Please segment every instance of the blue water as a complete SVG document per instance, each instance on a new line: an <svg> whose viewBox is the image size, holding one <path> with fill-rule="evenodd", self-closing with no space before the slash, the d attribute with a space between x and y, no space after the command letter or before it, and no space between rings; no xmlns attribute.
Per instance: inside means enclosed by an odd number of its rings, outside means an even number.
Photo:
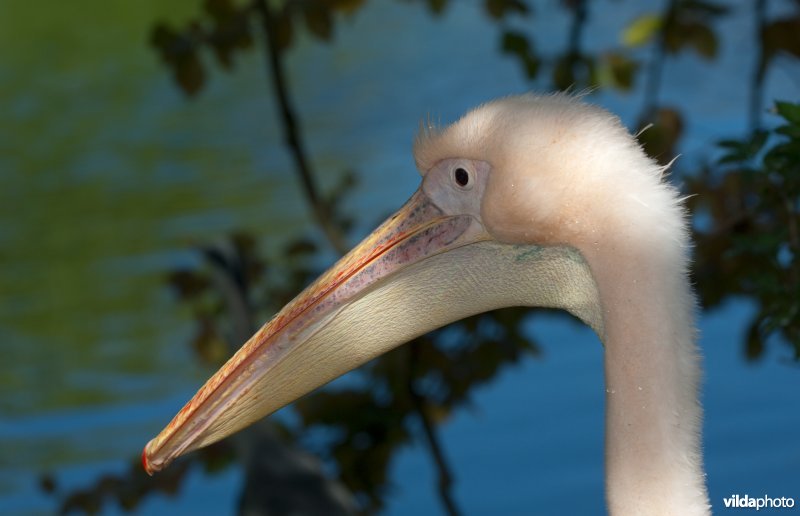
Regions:
<svg viewBox="0 0 800 516"><path fill-rule="evenodd" d="M193 392L209 372L195 362L186 342L192 332L190 318L163 286L164 271L198 261L190 246L244 227L264 240L267 254L293 234L312 230L280 138L259 55L239 59L235 75L214 74L206 93L190 103L177 92L143 40L150 24L161 17L182 22L197 8L193 1L166 7L154 2L88 10L71 24L72 11L42 13L15 3L17 31L0 15L0 104L14 128L0 142L0 232L3 296L0 300L0 345L7 361L0 369L3 390L0 411L0 514L51 514L56 500L40 493L38 474L52 471L62 492L87 485L104 473L125 471L127 462ZM537 88L524 80L515 62L497 53L497 30L486 25L479 3L467 2L434 20L420 7L381 2L340 23L335 44L326 47L304 39L289 55L289 78L322 184L332 185L342 170L355 167L360 179L347 207L359 216L354 241L410 195L418 181L410 155L410 141L419 119L429 113L445 122L485 99ZM602 348L593 333L566 317L547 313L531 317L530 330L544 350L542 359L527 359L475 394L473 406L442 426L443 443L456 475L455 497L467 514L601 514L603 505L603 417ZM800 497L799 409L800 371L786 348L775 344L759 364L745 364L741 354L742 329L753 307L739 299L701 317L706 373L704 387L706 463L712 502L719 509L722 497L737 494ZM710 143L722 137L738 137L744 132L748 76L753 57L748 12L740 9L720 24L722 54L712 66L689 53L667 63L662 98L689 114L682 162L687 170L709 156ZM233 470L213 477L194 472L177 497L153 496L136 511L141 514L186 513L223 514L233 512L241 477ZM417 446L402 451L393 467L387 514L440 514L434 471L427 454ZM613 48L619 29L643 10L636 2L599 2L586 38L587 48ZM543 3L527 26L542 52L562 49L567 23L556 2ZM797 99L797 66L784 59L770 71L765 97ZM641 91L601 94L591 97L633 125L641 105ZM48 34L70 44L54 45Z"/></svg>
<svg viewBox="0 0 800 516"><path fill-rule="evenodd" d="M544 350L544 360L529 360L477 395L474 411L460 414L444 431L446 445L458 476L457 497L470 514L504 513L509 514L597 514L603 503L603 408L602 348L593 333L569 319L546 315L536 319L531 330ZM767 358L763 365L751 366L743 362L737 345L752 307L737 300L703 317L700 325L706 370L703 398L706 415L704 445L710 495L715 511L720 511L723 497L740 494L798 497L800 489L800 449L797 444L800 415L797 406L800 378L797 364L782 363L778 352ZM409 452L398 462L397 475L402 491L390 512L394 514L426 513L435 499L430 462L422 454ZM417 484L401 479L418 479L427 474L422 497Z"/></svg>

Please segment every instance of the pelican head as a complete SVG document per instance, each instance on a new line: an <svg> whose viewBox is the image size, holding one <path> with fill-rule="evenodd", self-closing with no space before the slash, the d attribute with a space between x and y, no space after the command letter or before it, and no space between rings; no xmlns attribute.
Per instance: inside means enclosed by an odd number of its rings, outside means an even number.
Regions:
<svg viewBox="0 0 800 516"><path fill-rule="evenodd" d="M544 306L565 309L589 325L605 344L606 400L606 467L608 508L622 514L706 514L708 506L699 448L701 410L697 402L698 367L693 330L694 298L686 277L688 240L683 209L674 188L662 182L663 169L646 156L616 117L571 95L507 97L482 105L444 129L423 127L414 144L414 157L423 182L404 206L272 318L213 376L144 450L143 465L149 473L162 469L180 455L222 439L348 371L424 333L473 314L507 306Z"/></svg>

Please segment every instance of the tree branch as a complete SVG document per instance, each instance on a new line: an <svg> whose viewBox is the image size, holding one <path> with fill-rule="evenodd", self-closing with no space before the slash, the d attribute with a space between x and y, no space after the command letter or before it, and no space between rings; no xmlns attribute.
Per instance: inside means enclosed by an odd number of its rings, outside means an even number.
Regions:
<svg viewBox="0 0 800 516"><path fill-rule="evenodd" d="M268 59L268 65L280 112L286 142L291 152L307 198L312 207L316 219L329 241L340 254L344 254L347 250L342 234L332 223L328 207L320 197L308 162L296 120L289 99L280 51L276 37L275 18L266 0L255 0L255 8L259 12L265 37L265 49ZM411 399L422 423L426 442L436 465L439 474L438 491L446 512L451 516L459 516L460 513L450 492L453 482L453 478L439 442L435 426L426 412L424 398L418 394L414 388L411 375L409 375L408 387ZM416 365L416 341L411 344L412 348L412 368Z"/></svg>
<svg viewBox="0 0 800 516"><path fill-rule="evenodd" d="M755 28L755 43L759 49L758 60L751 79L749 115L749 127L751 135L761 128L761 108L763 104L763 84L766 73L767 62L768 58L763 43L764 28L766 23L766 0L756 0L753 5L754 10Z"/></svg>
<svg viewBox="0 0 800 516"><path fill-rule="evenodd" d="M409 394L415 410L419 417L423 428L426 442L433 458L438 472L438 490L441 501L447 514L451 516L457 516L461 514L452 496L451 489L453 482L453 477L438 438L435 424L430 418L426 409L426 402L423 396L418 393L414 385L415 371L417 367L419 340L415 340L408 344L410 346L409 365L407 383Z"/></svg>
<svg viewBox="0 0 800 516"><path fill-rule="evenodd" d="M264 43L268 66L281 118L285 141L290 150L307 199L312 208L315 219L331 244L341 254L345 254L348 249L340 229L334 225L328 205L320 196L307 158L305 147L298 128L298 124L292 108L286 84L282 58L276 35L276 20L266 0L255 0L255 8L259 12L264 33Z"/></svg>
<svg viewBox="0 0 800 516"><path fill-rule="evenodd" d="M664 16L664 21L662 26L659 31L658 36L653 48L653 54L649 63L649 67L645 77L643 108L640 117L641 124L643 124L652 118L656 111L658 104L658 95L661 83L663 68L666 56L666 28L675 15L677 5L675 0L669 0Z"/></svg>
<svg viewBox="0 0 800 516"><path fill-rule="evenodd" d="M582 52L581 49L582 35L587 19L588 11L587 4L587 0L577 0L574 2L572 23L570 28L569 39L569 56L580 56Z"/></svg>

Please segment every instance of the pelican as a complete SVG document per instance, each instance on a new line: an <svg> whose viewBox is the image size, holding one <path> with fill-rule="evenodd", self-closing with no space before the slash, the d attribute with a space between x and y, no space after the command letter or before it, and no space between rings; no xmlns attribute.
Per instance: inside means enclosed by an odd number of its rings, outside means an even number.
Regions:
<svg viewBox="0 0 800 516"><path fill-rule="evenodd" d="M423 182L406 204L265 324L196 394L143 451L143 466L151 475L181 455L224 438L346 372L426 332L470 315L508 306L553 307L566 310L590 326L603 342L606 396L605 453L606 498L611 515L666 514L689 515L710 513L700 448L701 408L697 398L700 368L694 324L696 303L687 275L690 248L685 210L675 188L662 181L665 169L648 158L617 117L572 95L526 95L499 99L479 106L446 128L422 127L414 143L414 158Z"/></svg>

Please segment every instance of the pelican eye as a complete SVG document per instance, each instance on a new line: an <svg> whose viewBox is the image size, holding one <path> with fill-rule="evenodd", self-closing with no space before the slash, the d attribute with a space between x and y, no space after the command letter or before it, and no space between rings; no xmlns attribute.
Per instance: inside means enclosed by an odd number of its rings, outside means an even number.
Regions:
<svg viewBox="0 0 800 516"><path fill-rule="evenodd" d="M459 167L454 170L454 177L455 181L459 186L464 187L468 186L470 179L469 174L465 168Z"/></svg>

